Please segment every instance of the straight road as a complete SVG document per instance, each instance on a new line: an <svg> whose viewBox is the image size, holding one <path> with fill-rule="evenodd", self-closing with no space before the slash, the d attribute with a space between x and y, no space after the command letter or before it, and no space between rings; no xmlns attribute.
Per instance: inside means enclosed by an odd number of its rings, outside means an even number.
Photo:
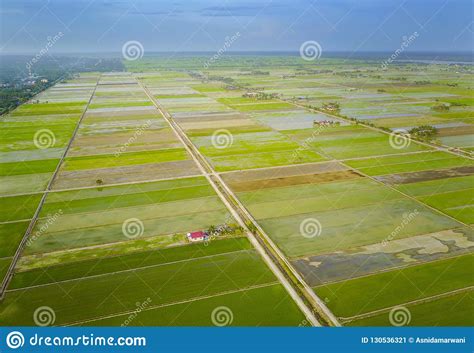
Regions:
<svg viewBox="0 0 474 353"><path fill-rule="evenodd" d="M331 325L336 326L340 325L338 321L325 305L323 307L318 305L321 301L317 302L314 300L315 294L304 282L302 283L295 274L299 276L292 267L287 267L289 263L285 257L282 258L280 252L275 252L264 238L257 234L251 232L248 225L252 223L255 227L259 227L252 218L248 218L248 213L238 202L227 186L177 123L173 119L169 113L164 109L150 92L147 87L137 80L139 84L161 114L173 130L176 135L183 144L203 174L207 179L225 205L239 224L246 232L249 239L279 280L284 286L292 298L306 317L309 323L313 326Z"/></svg>

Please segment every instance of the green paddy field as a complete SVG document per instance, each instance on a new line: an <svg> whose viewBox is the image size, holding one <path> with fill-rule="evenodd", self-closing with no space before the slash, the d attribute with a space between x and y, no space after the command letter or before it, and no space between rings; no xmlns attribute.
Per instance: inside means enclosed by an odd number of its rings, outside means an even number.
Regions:
<svg viewBox="0 0 474 353"><path fill-rule="evenodd" d="M87 72L53 86L0 120L0 278L5 278L15 255L19 256L0 307L1 325L35 325L34 311L46 305L55 312L54 325L211 326L213 309L225 306L232 314L231 326L297 326L307 322L303 312L241 229L218 194L157 106L180 128L210 169L212 178L220 178L256 226L272 242L343 326L387 326L391 309L403 306L410 314L409 326L468 326L473 324L472 276L474 240L473 223L473 132L472 67L443 65L394 64L382 71L376 63L360 60L322 59L316 63L303 61L298 57L256 56L225 58L204 69L205 57L178 57L172 61L146 56L138 61L124 61L126 71L109 73ZM422 141L411 137L396 145L394 131L429 124L437 129L436 137ZM221 225L235 226L236 231L201 242L190 242L185 234ZM129 316L145 303L147 307L131 320ZM338 103L337 110L327 110L327 103ZM439 104L450 106L441 112Z"/></svg>

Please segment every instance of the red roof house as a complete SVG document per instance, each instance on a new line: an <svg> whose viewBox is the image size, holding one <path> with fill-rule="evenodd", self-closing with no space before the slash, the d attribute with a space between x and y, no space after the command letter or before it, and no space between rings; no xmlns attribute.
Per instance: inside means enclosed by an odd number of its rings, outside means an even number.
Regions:
<svg viewBox="0 0 474 353"><path fill-rule="evenodd" d="M193 242L198 241L202 241L206 239L207 239L208 235L206 232L202 231L195 231L197 232L193 232L187 233L187 237L189 241Z"/></svg>

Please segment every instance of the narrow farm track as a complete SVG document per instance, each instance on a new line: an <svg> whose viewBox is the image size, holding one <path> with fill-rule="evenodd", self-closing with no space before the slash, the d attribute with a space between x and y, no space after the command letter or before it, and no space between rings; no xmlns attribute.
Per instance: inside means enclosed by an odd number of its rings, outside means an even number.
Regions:
<svg viewBox="0 0 474 353"><path fill-rule="evenodd" d="M191 156L199 168L238 223L245 231L250 241L276 276L305 315L311 325L316 326L329 325L338 326L340 325L336 318L310 288L301 278L289 263L287 259L283 256L265 233L260 232L252 233L249 228L250 224L258 229L259 227L249 215L247 211L241 206L220 177L215 171L181 128L173 119L169 113L161 106L145 85L137 79L137 81L157 109L168 123Z"/></svg>
<svg viewBox="0 0 474 353"><path fill-rule="evenodd" d="M10 265L0 286L0 301L3 300L6 290L13 276L15 268L21 255L27 241L38 219L40 213L48 195L57 176L67 154L76 136L82 121L92 100L98 85L101 76L99 76L96 82L92 92L86 105L76 125L72 135L60 159L52 176L49 181L36 210L22 239L17 249Z"/></svg>

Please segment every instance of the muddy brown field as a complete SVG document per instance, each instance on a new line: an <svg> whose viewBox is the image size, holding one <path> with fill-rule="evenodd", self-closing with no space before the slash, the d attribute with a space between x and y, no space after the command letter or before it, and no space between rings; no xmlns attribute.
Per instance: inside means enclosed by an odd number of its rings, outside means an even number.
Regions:
<svg viewBox="0 0 474 353"><path fill-rule="evenodd" d="M474 166L463 166L465 167L460 167L442 170L425 171L408 173L404 173L378 176L374 178L378 180L389 185L404 184L412 183L456 177L467 176L474 174Z"/></svg>

